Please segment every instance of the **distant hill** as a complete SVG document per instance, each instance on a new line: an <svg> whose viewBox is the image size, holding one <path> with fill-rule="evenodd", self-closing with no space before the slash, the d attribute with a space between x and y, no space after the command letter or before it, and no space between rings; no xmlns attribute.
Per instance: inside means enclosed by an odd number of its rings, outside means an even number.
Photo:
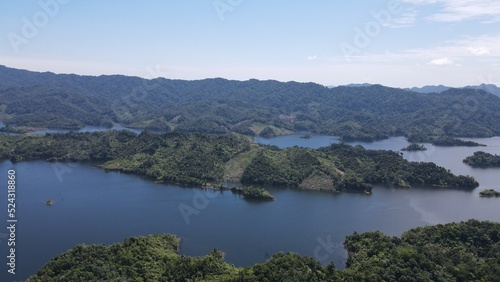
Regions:
<svg viewBox="0 0 500 282"><path fill-rule="evenodd" d="M352 87L368 87L373 85L375 84L365 83L350 83L352 84L340 85L339 86ZM338 87L338 86L331 85L327 86L329 88L333 88Z"/></svg>
<svg viewBox="0 0 500 282"><path fill-rule="evenodd" d="M478 89L483 90L493 94L500 97L500 88L493 84L480 84L482 85L474 86L466 86L463 88Z"/></svg>
<svg viewBox="0 0 500 282"><path fill-rule="evenodd" d="M408 90L420 93L439 93L449 89L454 88L448 86L440 85L434 86L436 85L429 85L421 87L405 88L405 90ZM462 88L471 89L477 89L486 91L500 97L500 88L493 84L480 84L482 85L472 86L466 86Z"/></svg>
<svg viewBox="0 0 500 282"><path fill-rule="evenodd" d="M453 87L450 87L442 85L436 85L438 86L432 85L428 85L420 88L419 87L405 88L405 90L409 90L414 92L423 93L439 93L449 89Z"/></svg>
<svg viewBox="0 0 500 282"><path fill-rule="evenodd" d="M10 127L22 126L60 128L78 128L88 125L110 126L114 124L120 124L131 127L165 131L219 133L236 132L248 135L264 134L268 136L303 130L340 136L345 140L372 140L403 135L438 135L480 137L500 135L500 98L482 90L468 89L448 89L438 95L414 92L377 85L351 87L341 86L330 88L314 83L282 82L270 80L264 81L257 80L237 81L219 78L190 81L159 78L150 80L120 75L87 76L33 72L0 66L0 120ZM469 97L474 97L472 106Z"/></svg>
<svg viewBox="0 0 500 282"><path fill-rule="evenodd" d="M343 85L349 87L368 87L373 85L375 84L363 83L358 84L354 83L350 83L352 84Z"/></svg>

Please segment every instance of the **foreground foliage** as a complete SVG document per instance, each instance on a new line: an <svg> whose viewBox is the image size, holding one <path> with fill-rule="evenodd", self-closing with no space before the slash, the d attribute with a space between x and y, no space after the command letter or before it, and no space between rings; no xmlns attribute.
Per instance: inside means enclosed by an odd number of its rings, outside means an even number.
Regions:
<svg viewBox="0 0 500 282"><path fill-rule="evenodd" d="M129 131L120 131L56 134L47 134L43 136L23 135L0 135L0 160L9 159L13 162L27 160L98 162L101 168L146 176L156 181L208 187L217 185L227 178L249 184L284 186L296 188L319 190L370 192L373 184L390 184L403 187L414 185L430 185L461 188L475 188L479 184L470 176L455 176L449 171L432 163L414 162L406 161L398 152L378 150L367 150L360 146L353 147L345 144L334 144L317 150L297 147L282 149L271 146L261 146L254 144L247 138L235 134L215 135L196 133L178 133L156 134L145 131L138 135Z"/></svg>
<svg viewBox="0 0 500 282"><path fill-rule="evenodd" d="M466 222L416 228L405 232L400 238L387 236L379 232L355 233L346 238L345 243L349 256L346 270L337 270L333 264L323 266L312 257L304 257L294 253L279 253L274 255L264 263L244 268L237 268L223 261L223 253L216 250L203 257L191 257L177 254L178 239L172 235L155 235L127 239L124 243L109 246L97 245L86 246L80 245L53 259L27 281L100 281L104 280L163 281L497 281L500 276L500 224L471 220Z"/></svg>
<svg viewBox="0 0 500 282"><path fill-rule="evenodd" d="M370 232L362 234L354 234L347 237L345 243L349 253L346 272L352 281L497 281L500 276L500 224L471 220L467 222L416 228L404 233L401 238L389 237L377 232Z"/></svg>

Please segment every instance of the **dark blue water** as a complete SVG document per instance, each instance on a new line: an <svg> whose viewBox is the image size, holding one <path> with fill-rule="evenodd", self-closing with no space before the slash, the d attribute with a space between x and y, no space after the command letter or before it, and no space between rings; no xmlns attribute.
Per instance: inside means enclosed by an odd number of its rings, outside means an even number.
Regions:
<svg viewBox="0 0 500 282"><path fill-rule="evenodd" d="M3 263L0 264L0 281L23 280L53 257L80 243L90 244L97 243L110 244L123 241L126 237L159 233L172 233L181 237L181 252L188 255L205 255L215 247L224 251L228 262L241 266L262 262L273 253L280 251L292 251L313 257L325 264L332 261L341 268L345 262L346 254L342 246L343 238L355 231L360 232L378 230L390 235L398 235L412 227L471 219L500 221L500 199L486 199L478 196L478 192L484 188L500 188L499 169L473 169L461 164L461 158L477 149L462 147L444 148L436 147L417 154L404 154L410 160L434 160L455 172L463 171L478 178L482 186L473 192L432 188L414 188L406 190L377 186L371 196L345 193L337 194L286 189L268 189L278 199L273 202L247 202L229 192L223 193L154 183L136 176L113 172L107 173L91 165L36 162L27 162L12 164L8 161L0 163L0 200L0 249ZM15 169L17 178L16 276L7 274L7 258L6 225L7 173L8 169ZM399 150L408 144L402 137L362 145L367 147ZM479 149L500 154L500 138L481 139L490 146ZM308 141L316 146L335 137L315 136L309 140L297 137L298 142ZM293 146L293 136L280 137L281 146ZM54 200L54 205L48 206L44 203L49 199Z"/></svg>

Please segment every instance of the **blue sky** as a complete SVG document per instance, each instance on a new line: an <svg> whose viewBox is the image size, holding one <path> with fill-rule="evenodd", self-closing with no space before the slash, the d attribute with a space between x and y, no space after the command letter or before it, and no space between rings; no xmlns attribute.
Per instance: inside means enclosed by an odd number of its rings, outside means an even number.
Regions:
<svg viewBox="0 0 500 282"><path fill-rule="evenodd" d="M442 84L453 86L486 83L500 84L500 1L496 0L319 0L315 1L295 0L200 0L138 1L56 0L18 1L0 0L0 63L7 66L32 70L96 75L105 74L124 74L149 78L158 77L185 79L198 79L214 77L242 80L253 78L286 81L311 81L326 85L336 85L367 82L399 87L420 86L428 84Z"/></svg>

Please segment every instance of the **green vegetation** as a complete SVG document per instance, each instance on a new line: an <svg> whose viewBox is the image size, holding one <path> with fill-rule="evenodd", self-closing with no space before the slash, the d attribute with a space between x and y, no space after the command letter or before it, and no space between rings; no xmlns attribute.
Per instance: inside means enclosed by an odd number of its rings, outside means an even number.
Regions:
<svg viewBox="0 0 500 282"><path fill-rule="evenodd" d="M275 200L275 199L268 191L263 188L259 187L246 187L236 190L239 191L242 196L246 199L251 200Z"/></svg>
<svg viewBox="0 0 500 282"><path fill-rule="evenodd" d="M473 147L486 146L486 145L471 141L466 141L456 138L445 136L433 137L421 133L407 135L408 142L431 143L436 146L448 147L453 146L460 146Z"/></svg>
<svg viewBox="0 0 500 282"><path fill-rule="evenodd" d="M399 238L386 236L379 232L370 232L362 234L354 234L346 238L345 242L349 255L345 272L348 281L497 281L500 276L500 224L471 220L467 222L416 228L406 232Z"/></svg>
<svg viewBox="0 0 500 282"><path fill-rule="evenodd" d="M436 145L437 146L459 146L474 147L485 146L485 145L477 143L478 142L469 141L465 141L460 139L447 137L439 137L441 138L436 138L432 140L432 144Z"/></svg>
<svg viewBox="0 0 500 282"><path fill-rule="evenodd" d="M481 197L500 197L500 192L496 191L493 189L488 189L484 190L479 193Z"/></svg>
<svg viewBox="0 0 500 282"><path fill-rule="evenodd" d="M109 246L97 245L80 245L51 260L27 281L119 281L123 280L144 281L497 281L500 276L500 223L483 222L472 220L465 222L415 228L406 232L400 238L387 236L379 232L355 233L347 237L344 244L348 252L347 269L338 271L332 263L324 267L312 257L304 257L294 253L276 253L265 262L244 268L238 268L223 261L224 254L216 249L205 257L191 257L177 254L179 239L172 235L153 235L127 239L122 243Z"/></svg>
<svg viewBox="0 0 500 282"><path fill-rule="evenodd" d="M345 172L342 181L354 182L353 178L359 183L360 181L373 184L378 183L391 184L406 187L409 185L431 185L447 187L465 187L474 188L479 185L472 177L466 176L455 176L445 169L433 163L417 162L410 162L406 160L398 153L392 151L376 150L367 150L360 146L353 147L343 144L332 144L331 146L318 149L318 151L323 153L327 156L333 157L336 168Z"/></svg>
<svg viewBox="0 0 500 282"><path fill-rule="evenodd" d="M402 149L400 150L405 151L424 151L428 149L423 145L414 143L413 143Z"/></svg>
<svg viewBox="0 0 500 282"><path fill-rule="evenodd" d="M431 136L474 137L489 137L500 134L500 98L481 90L469 89L451 89L438 93L425 94L377 85L362 87L341 87L329 88L313 83L306 83L250 80L246 81L234 81L217 78L194 81L173 80L160 78L151 80L116 75L99 77L30 72L0 66L0 120L11 126L26 126L48 128L79 128L85 125L97 125L109 127L116 123L130 127L164 131L216 133L236 132L247 135L273 136L295 131L308 131L339 136L345 141L356 140L370 141L403 135L427 139Z"/></svg>
<svg viewBox="0 0 500 282"><path fill-rule="evenodd" d="M259 136L266 138L269 138L277 136L277 135L272 127L268 126L266 126L260 131Z"/></svg>
<svg viewBox="0 0 500 282"><path fill-rule="evenodd" d="M176 133L156 134L145 131L138 135L129 131L118 131L101 132L34 135L0 135L0 160L9 159L14 162L28 160L98 162L100 168L145 176L159 182L167 182L204 187L214 186L229 178L246 184L283 186L306 189L334 191L370 192L373 184L391 184L404 187L416 184L463 188L474 188L479 185L471 176L455 176L447 170L432 163L410 162L404 159L398 152L367 150L360 146L353 147L345 144L336 144L316 150L296 147L281 149L274 146L261 146L254 144L247 138L236 134L216 135L196 133Z"/></svg>
<svg viewBox="0 0 500 282"><path fill-rule="evenodd" d="M223 253L216 250L203 257L191 257L177 254L179 239L172 235L153 235L145 237L138 237L126 239L123 243L109 246L99 245L80 245L53 259L27 281L122 281L131 279L138 281L220 281L237 275L238 271L235 267L223 262Z"/></svg>
<svg viewBox="0 0 500 282"><path fill-rule="evenodd" d="M472 156L467 157L462 161L466 164L473 167L500 167L500 157L499 155L495 155L480 151L476 151Z"/></svg>

